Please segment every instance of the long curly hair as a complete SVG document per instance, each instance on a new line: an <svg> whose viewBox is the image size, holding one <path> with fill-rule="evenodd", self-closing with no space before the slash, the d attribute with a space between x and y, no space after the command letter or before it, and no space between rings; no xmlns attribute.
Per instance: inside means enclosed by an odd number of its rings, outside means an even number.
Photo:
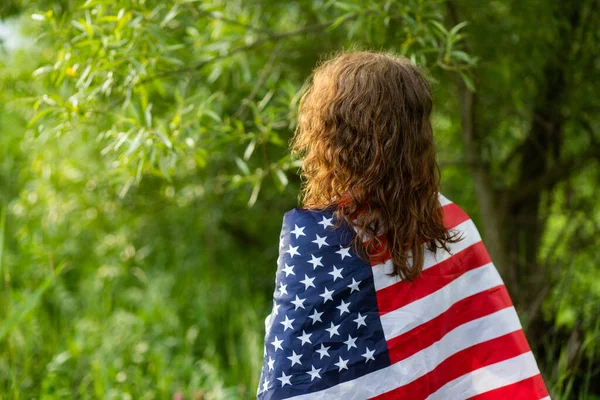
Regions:
<svg viewBox="0 0 600 400"><path fill-rule="evenodd" d="M410 281L416 279L422 271L425 250L448 249L447 243L459 240L444 226L442 212L438 197L439 187L439 169L437 163L430 117L432 110L432 95L430 87L422 71L408 59L382 52L361 51L340 54L323 62L314 70L307 88L300 101L297 127L291 146L292 150L302 161L303 188L301 195L303 207L315 209L334 208L339 223L345 221L358 232L352 240L353 249L364 259L392 258L393 274Z"/></svg>

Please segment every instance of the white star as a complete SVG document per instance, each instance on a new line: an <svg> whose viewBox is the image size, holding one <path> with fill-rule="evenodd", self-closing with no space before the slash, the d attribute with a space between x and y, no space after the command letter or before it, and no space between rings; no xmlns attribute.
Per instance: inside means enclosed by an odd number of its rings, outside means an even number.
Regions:
<svg viewBox="0 0 600 400"><path fill-rule="evenodd" d="M272 342L271 343L274 347L276 352L279 349L283 350L281 343L283 343L283 340L279 340L276 335L275 338L276 339Z"/></svg>
<svg viewBox="0 0 600 400"><path fill-rule="evenodd" d="M281 295L285 295L289 294L287 292L286 286L287 288L287 284L284 285L281 281L279 291Z"/></svg>
<svg viewBox="0 0 600 400"><path fill-rule="evenodd" d="M290 302L295 305L295 310L297 310L299 308L305 309L303 302L307 299L301 299L296 295L296 299Z"/></svg>
<svg viewBox="0 0 600 400"><path fill-rule="evenodd" d="M323 218L321 222L319 222L317 223L323 226L323 229L325 229L329 226L333 226L333 224L331 222L333 218L325 218L325 216L323 216Z"/></svg>
<svg viewBox="0 0 600 400"><path fill-rule="evenodd" d="M341 372L344 369L348 370L347 364L349 360L343 360L340 355L339 360L336 364L335 362L334 365L336 365L339 367L339 371L337 372Z"/></svg>
<svg viewBox="0 0 600 400"><path fill-rule="evenodd" d="M273 311L273 315L277 315L278 311L280 307L280 305L276 304L274 300Z"/></svg>
<svg viewBox="0 0 600 400"><path fill-rule="evenodd" d="M278 378L277 379L281 381L281 385L282 387L286 385L287 384L291 385L290 378L291 380L292 375L286 375L285 372L282 371L282 376Z"/></svg>
<svg viewBox="0 0 600 400"><path fill-rule="evenodd" d="M349 252L350 251L350 247L346 247L348 248L340 248L340 250L336 251L336 254L340 254L341 256L342 261L346 256L351 257L352 257Z"/></svg>
<svg viewBox="0 0 600 400"><path fill-rule="evenodd" d="M307 334L303 329L303 334L297 338L302 341L302 345L306 344L307 343L312 344L311 340L310 342L310 336L313 334Z"/></svg>
<svg viewBox="0 0 600 400"><path fill-rule="evenodd" d="M263 383L263 392L266 391L268 391L268 388L269 382L266 378L265 381Z"/></svg>
<svg viewBox="0 0 600 400"><path fill-rule="evenodd" d="M285 317L285 321L280 322L283 326L284 324L284 332L288 329L292 329L292 322L294 322L294 319L289 320L287 314Z"/></svg>
<svg viewBox="0 0 600 400"><path fill-rule="evenodd" d="M324 298L324 303L328 301L326 300L333 300L332 295L334 293L333 289L332 291L330 291L325 287L323 293L318 295Z"/></svg>
<svg viewBox="0 0 600 400"><path fill-rule="evenodd" d="M357 348L356 344L355 343L357 339L358 338L352 338L351 335L348 335L348 340L343 342L348 346L347 349L348 350L350 350L352 347Z"/></svg>
<svg viewBox="0 0 600 400"><path fill-rule="evenodd" d="M334 325L332 321L331 324L330 328L328 328L324 329L330 333L330 338L331 338L335 335L339 335L339 334L338 330L341 324L339 325Z"/></svg>
<svg viewBox="0 0 600 400"><path fill-rule="evenodd" d="M358 287L361 281L356 282L354 278L352 278L352 283L347 287L351 289L351 293L356 290L356 291L360 291L359 287Z"/></svg>
<svg viewBox="0 0 600 400"><path fill-rule="evenodd" d="M300 247L299 246L293 247L290 243L289 248L289 249L284 252L289 253L291 258L293 258L295 254L296 255L302 255L296 250Z"/></svg>
<svg viewBox="0 0 600 400"><path fill-rule="evenodd" d="M329 357L328 350L331 348L329 347L325 347L322 342L321 344L321 348L316 350L316 352L320 354L320 359L321 359L325 356Z"/></svg>
<svg viewBox="0 0 600 400"><path fill-rule="evenodd" d="M313 314L308 317L309 318L311 318L313 322L312 321L313 326L318 320L318 322L322 322L321 318L320 318L323 313L324 312L317 312L316 308L315 310L314 308Z"/></svg>
<svg viewBox="0 0 600 400"><path fill-rule="evenodd" d="M295 224L295 229L291 231L291 235L292 234L296 235L296 239L298 239L299 236L306 236L304 232L303 231L305 227L299 227L296 225Z"/></svg>
<svg viewBox="0 0 600 400"><path fill-rule="evenodd" d="M353 321L357 323L357 329L362 325L367 326L365 320L367 316L361 316L360 312L359 314L358 312L358 318L353 320Z"/></svg>
<svg viewBox="0 0 600 400"><path fill-rule="evenodd" d="M315 377L321 379L320 375L319 373L321 369L317 369L313 366L310 367L312 367L311 371L308 371L307 374L309 374L311 377L311 383Z"/></svg>
<svg viewBox="0 0 600 400"><path fill-rule="evenodd" d="M333 271L328 273L329 274L333 276L334 283L337 279L338 278L343 279L341 273L343 270L343 268L336 268L334 264L333 269Z"/></svg>
<svg viewBox="0 0 600 400"><path fill-rule="evenodd" d="M311 256L311 260L306 262L313 264L313 269L315 269L319 266L323 266L323 264L321 262L322 257L315 257L312 253Z"/></svg>
<svg viewBox="0 0 600 400"><path fill-rule="evenodd" d="M306 290L310 287L315 287L314 283L312 282L316 279L313 277L314 278L310 278L306 275L305 274L305 278L306 279L299 281L305 285L305 290Z"/></svg>
<svg viewBox="0 0 600 400"><path fill-rule="evenodd" d="M268 366L269 370L273 370L274 368L274 362L275 360L270 357L269 356Z"/></svg>
<svg viewBox="0 0 600 400"><path fill-rule="evenodd" d="M292 275L296 275L295 274L293 271L294 265L290 266L286 264L285 263L285 267L281 270L284 272L285 272L287 278L290 274Z"/></svg>
<svg viewBox="0 0 600 400"><path fill-rule="evenodd" d="M297 363L301 365L303 364L300 361L302 354L296 354L294 350L293 352L293 355L288 357L287 357L292 363L291 365L292 367Z"/></svg>
<svg viewBox="0 0 600 400"><path fill-rule="evenodd" d="M336 307L339 311L340 309L340 316L343 315L344 312L349 312L348 306L352 303L351 302L345 303L342 299L340 305Z"/></svg>
<svg viewBox="0 0 600 400"><path fill-rule="evenodd" d="M283 248L284 247L283 236L280 236L280 242L279 240L280 248Z"/></svg>
<svg viewBox="0 0 600 400"><path fill-rule="evenodd" d="M366 351L363 355L362 353L362 357L365 357L365 363L369 361L370 360L375 360L374 355L375 350L369 350L368 346L366 349Z"/></svg>
<svg viewBox="0 0 600 400"><path fill-rule="evenodd" d="M323 245L328 246L329 246L326 242L326 236L324 237L320 237L317 233L316 238L312 243L316 243L319 247L319 250Z"/></svg>

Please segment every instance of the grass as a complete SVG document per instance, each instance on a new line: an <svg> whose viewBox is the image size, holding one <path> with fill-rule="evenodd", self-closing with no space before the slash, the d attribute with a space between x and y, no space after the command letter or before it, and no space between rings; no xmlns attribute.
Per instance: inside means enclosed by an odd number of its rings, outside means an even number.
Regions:
<svg viewBox="0 0 600 400"><path fill-rule="evenodd" d="M255 272L274 269L276 255L249 248L222 229L204 230L196 221L207 219L205 215L184 213L174 207L162 210L164 219L135 217L129 221L129 237L119 232L101 232L89 243L58 268L38 263L32 252L17 253L14 248L5 255L11 268L11 277L2 287L0 300L0 399L170 399L176 394L188 399L246 399L254 396L262 362L264 319L268 312L271 274ZM0 230L0 239L7 225L3 223ZM79 234L85 238L89 233L84 230ZM31 263L21 268L19 263Z"/></svg>

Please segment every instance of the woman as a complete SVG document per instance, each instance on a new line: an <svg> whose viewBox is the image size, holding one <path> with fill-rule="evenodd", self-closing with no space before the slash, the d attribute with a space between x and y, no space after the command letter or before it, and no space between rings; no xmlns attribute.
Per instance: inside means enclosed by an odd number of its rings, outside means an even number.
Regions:
<svg viewBox="0 0 600 400"><path fill-rule="evenodd" d="M300 103L298 125L292 148L302 159L303 207L284 214L273 311L266 321L265 357L258 390L259 399L467 399L548 399L548 394L507 292L473 224L464 211L439 193L439 176L430 121L432 93L423 73L406 58L375 52L341 53L320 65Z"/></svg>

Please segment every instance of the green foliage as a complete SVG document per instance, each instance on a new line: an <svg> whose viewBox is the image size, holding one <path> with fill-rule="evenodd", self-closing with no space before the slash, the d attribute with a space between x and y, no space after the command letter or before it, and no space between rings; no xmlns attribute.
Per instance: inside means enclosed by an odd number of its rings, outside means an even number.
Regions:
<svg viewBox="0 0 600 400"><path fill-rule="evenodd" d="M253 398L262 356L263 318L268 315L281 214L295 205L299 183L297 164L285 148L295 128L295 112L306 77L321 58L341 49L383 49L404 55L426 68L435 85L436 107L434 122L445 193L476 216L477 203L461 140L455 81L459 80L476 93L488 93L480 113L484 128L485 163L500 175L497 186L510 185L518 174L510 152L522 142L544 61L544 44L557 38L557 23L542 2L493 1L483 10L477 1L463 1L466 21L449 26L445 2L435 0L381 1L364 0L289 2L264 1L125 0L12 1L0 6L0 15L15 16L25 38L32 39L18 51L0 48L0 245L0 392L10 398L103 398L164 399L180 391L188 398ZM539 255L552 266L553 285L541 311L557 332L534 343L555 398L586 397L599 349L598 306L600 302L598 258L592 243L600 213L596 207L583 228L576 222L587 215L572 202L586 203L594 194L598 170L592 168L549 194L547 226ZM592 143L575 137L575 124L565 147L576 155ZM558 333L577 328L584 334L568 340L579 345L575 352ZM534 8L544 30L519 13ZM567 265L575 241L586 242ZM591 53L592 39L583 42L582 53ZM521 74L532 77L514 85Z"/></svg>

